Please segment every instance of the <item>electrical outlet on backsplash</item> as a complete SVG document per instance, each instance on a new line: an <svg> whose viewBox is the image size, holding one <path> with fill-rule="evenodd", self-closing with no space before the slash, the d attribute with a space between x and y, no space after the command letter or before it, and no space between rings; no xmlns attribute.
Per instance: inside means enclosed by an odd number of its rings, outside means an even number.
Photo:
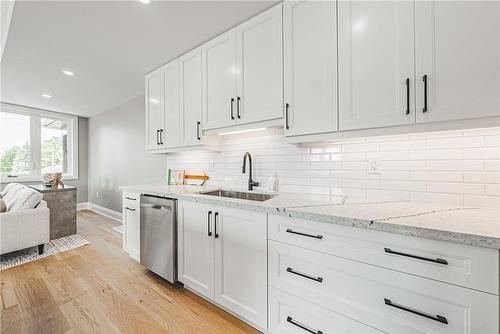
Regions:
<svg viewBox="0 0 500 334"><path fill-rule="evenodd" d="M280 128L269 129L258 132L224 136L221 152L188 152L166 156L168 168L183 168L206 172L211 177L207 184L246 189L248 176L241 173L242 159L246 150L252 154L254 165L254 180L261 183L255 190L269 190L269 181L275 171L279 181L279 190L283 192L301 192L321 196L346 195L362 200L407 200L484 207L500 207L500 127L494 128L384 136L348 140L296 145L287 143Z"/></svg>

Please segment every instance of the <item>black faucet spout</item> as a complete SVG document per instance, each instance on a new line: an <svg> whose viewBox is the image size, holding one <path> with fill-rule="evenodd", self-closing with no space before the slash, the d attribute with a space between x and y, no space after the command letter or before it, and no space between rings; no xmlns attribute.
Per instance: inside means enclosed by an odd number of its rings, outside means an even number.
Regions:
<svg viewBox="0 0 500 334"><path fill-rule="evenodd" d="M246 164L247 158L248 156L249 170L248 190L252 191L254 186L259 186L259 183L254 181L253 182L252 175L253 177L252 168L252 158L250 153L248 152L246 152L243 158L242 173L246 173Z"/></svg>

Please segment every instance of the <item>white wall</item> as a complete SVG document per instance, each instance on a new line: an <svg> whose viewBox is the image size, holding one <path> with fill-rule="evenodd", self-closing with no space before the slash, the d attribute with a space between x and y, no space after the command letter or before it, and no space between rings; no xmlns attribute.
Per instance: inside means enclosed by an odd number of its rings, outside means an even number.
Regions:
<svg viewBox="0 0 500 334"><path fill-rule="evenodd" d="M121 197L119 186L128 185L166 182L166 156L149 154L145 149L145 140L144 129L145 125L144 112L144 95L127 103L91 117L88 126L88 134L89 170L88 201L116 211L121 211Z"/></svg>
<svg viewBox="0 0 500 334"><path fill-rule="evenodd" d="M209 184L228 186L246 187L247 177L241 173L242 158L245 151L249 151L253 156L255 180L263 183L262 189L266 189L269 178L275 170L278 174L281 191L301 192L322 195L346 194L361 199L375 200L379 199L410 200L473 206L500 207L500 128L377 137L347 142L335 142L298 146L285 143L281 129L269 129L264 131L230 136L225 136L222 153L193 152L167 155L167 168L184 168L195 172L206 171L211 178ZM381 174L367 174L368 160L377 160Z"/></svg>

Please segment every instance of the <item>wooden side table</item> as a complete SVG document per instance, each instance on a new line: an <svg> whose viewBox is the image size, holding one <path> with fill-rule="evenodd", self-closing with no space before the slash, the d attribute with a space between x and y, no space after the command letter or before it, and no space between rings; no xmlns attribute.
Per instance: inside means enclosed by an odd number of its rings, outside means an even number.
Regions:
<svg viewBox="0 0 500 334"><path fill-rule="evenodd" d="M74 234L77 232L76 221L76 187L67 185L63 188L59 187L55 188L47 187L42 184L33 184L28 186L42 193L43 193L43 200L47 202L47 205L50 210L50 240L55 239Z"/></svg>

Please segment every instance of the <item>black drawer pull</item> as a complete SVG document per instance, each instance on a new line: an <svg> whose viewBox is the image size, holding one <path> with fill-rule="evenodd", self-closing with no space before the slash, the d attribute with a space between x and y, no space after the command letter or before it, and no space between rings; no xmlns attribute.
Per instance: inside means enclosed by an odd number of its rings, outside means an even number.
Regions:
<svg viewBox="0 0 500 334"><path fill-rule="evenodd" d="M313 235L305 233L294 231L291 229L286 229L286 232L289 233L295 234L299 235L313 238L317 239L321 239L324 237L321 235Z"/></svg>
<svg viewBox="0 0 500 334"><path fill-rule="evenodd" d="M428 87L427 88L428 82L428 77L427 75L423 75L424 90L424 104L422 112L425 113L428 111L427 93Z"/></svg>
<svg viewBox="0 0 500 334"><path fill-rule="evenodd" d="M134 200L135 202L136 198L126 197L127 200Z"/></svg>
<svg viewBox="0 0 500 334"><path fill-rule="evenodd" d="M234 110L233 112L234 106L234 98L231 98L230 103L230 117L233 121L235 119L234 116Z"/></svg>
<svg viewBox="0 0 500 334"><path fill-rule="evenodd" d="M125 207L126 210L132 211L136 211L136 209L128 208L130 207Z"/></svg>
<svg viewBox="0 0 500 334"><path fill-rule="evenodd" d="M287 267L287 272L300 276L305 278L319 282L323 282L323 278L321 277L316 277L312 276L299 272L293 270L293 268L289 267Z"/></svg>
<svg viewBox="0 0 500 334"><path fill-rule="evenodd" d="M408 77L405 81L406 87L406 98L407 102L406 109L406 115L409 115L410 113L410 80Z"/></svg>
<svg viewBox="0 0 500 334"><path fill-rule="evenodd" d="M289 105L287 102L285 105L285 127L287 130L290 129L289 122Z"/></svg>
<svg viewBox="0 0 500 334"><path fill-rule="evenodd" d="M408 254L395 251L394 251L389 248L384 248L384 251L387 253L403 256L413 258L431 262L437 263L445 265L448 265L448 263L445 259L437 258L436 259L423 257L416 255Z"/></svg>
<svg viewBox="0 0 500 334"><path fill-rule="evenodd" d="M290 316L287 317L287 322L288 322L310 333L315 334L323 334L323 332L319 330L315 330L294 320L292 320L294 319Z"/></svg>
<svg viewBox="0 0 500 334"><path fill-rule="evenodd" d="M241 118L240 111L240 100L241 100L239 96L237 98L237 118L239 119Z"/></svg>
<svg viewBox="0 0 500 334"><path fill-rule="evenodd" d="M198 121L197 120L196 127L197 140L201 140L200 131L200 127L201 123L202 122Z"/></svg>
<svg viewBox="0 0 500 334"><path fill-rule="evenodd" d="M434 315L419 311L394 303L389 299L385 298L384 297L384 301L386 305L396 308L427 318L444 324L448 324L446 317L438 315Z"/></svg>
<svg viewBox="0 0 500 334"><path fill-rule="evenodd" d="M215 223L214 221L215 228L214 226L215 230L215 234L214 237L217 238L219 237L218 230L217 231L218 223L218 217L219 213L217 212L215 212L214 217Z"/></svg>
<svg viewBox="0 0 500 334"><path fill-rule="evenodd" d="M211 219L212 211L208 211L207 220L207 232L208 236L211 236L212 235L211 228L211 223L210 225Z"/></svg>

